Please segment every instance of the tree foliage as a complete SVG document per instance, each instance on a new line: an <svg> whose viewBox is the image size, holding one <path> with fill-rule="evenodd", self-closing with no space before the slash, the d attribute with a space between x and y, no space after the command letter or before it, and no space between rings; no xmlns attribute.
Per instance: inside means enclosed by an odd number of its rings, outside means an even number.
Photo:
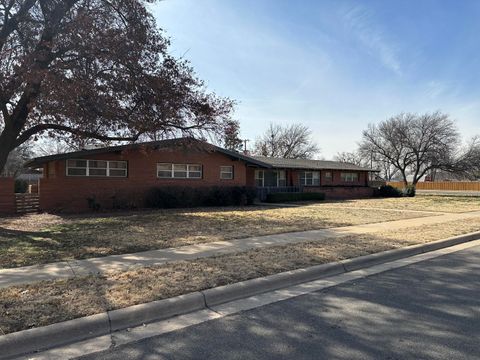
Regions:
<svg viewBox="0 0 480 360"><path fill-rule="evenodd" d="M414 186L425 174L435 169L441 169L449 171L454 171L458 162L457 154L460 138L455 124L447 115L440 112L421 114L402 113L376 125L370 124L367 130L363 131L363 139L359 150L365 154L370 153L387 161L399 171L405 184L407 185L407 175L411 174L413 178L412 182Z"/></svg>
<svg viewBox="0 0 480 360"><path fill-rule="evenodd" d="M238 121L230 120L226 122L224 128L224 132L220 139L223 147L229 150L236 151L241 151L242 149L243 141L240 137L240 125Z"/></svg>
<svg viewBox="0 0 480 360"><path fill-rule="evenodd" d="M4 166L8 153L26 141L44 134L54 137L91 138L102 141L121 140L134 141L146 133L160 133L170 136L180 134L197 135L205 132L220 133L232 110L233 102L206 91L203 82L198 79L187 61L176 59L168 54L169 41L157 27L146 7L147 0L0 0L0 171Z"/></svg>
<svg viewBox="0 0 480 360"><path fill-rule="evenodd" d="M453 170L458 173L462 175L469 180L473 181L480 180L480 136L474 136L461 151L458 157L458 160L455 165Z"/></svg>
<svg viewBox="0 0 480 360"><path fill-rule="evenodd" d="M0 176L8 176L15 177L20 174L24 171L23 164L35 155L31 149L31 144L25 143L16 148L12 151L10 153L3 169L0 173Z"/></svg>
<svg viewBox="0 0 480 360"><path fill-rule="evenodd" d="M302 124L294 124L285 126L270 124L270 125L266 132L255 141L254 151L255 155L283 158L299 158L308 159L318 154L320 150L317 144L312 139L312 132L308 127Z"/></svg>

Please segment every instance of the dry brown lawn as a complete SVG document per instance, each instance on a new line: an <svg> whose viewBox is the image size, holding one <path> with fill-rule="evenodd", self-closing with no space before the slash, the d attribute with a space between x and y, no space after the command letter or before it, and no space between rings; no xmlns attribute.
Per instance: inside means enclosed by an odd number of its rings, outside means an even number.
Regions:
<svg viewBox="0 0 480 360"><path fill-rule="evenodd" d="M387 209L409 211L424 211L435 212L458 213L476 211L480 211L480 197L438 196L417 196L413 198L388 198L384 199L380 198L340 201L316 205L323 206L343 208L347 206L353 208L366 208Z"/></svg>
<svg viewBox="0 0 480 360"><path fill-rule="evenodd" d="M74 279L51 281L29 285L6 288L0 292L0 332L8 333L33 327L40 326L137 304L170 297L195 291L313 265L364 255L371 253L427 242L460 234L480 230L480 216L466 220L378 233L373 235L363 234L326 239L305 243L257 249L239 253L195 260L174 262L160 266L143 268L122 272L113 272L98 276L88 276Z"/></svg>
<svg viewBox="0 0 480 360"><path fill-rule="evenodd" d="M45 214L0 219L0 268L15 267L73 259L79 259L134 252L246 237L316 229L413 218L430 215L414 212L401 212L385 210L372 210L355 207L355 201L307 205L298 207L271 208L265 207L221 208L145 211L88 216L64 216Z"/></svg>

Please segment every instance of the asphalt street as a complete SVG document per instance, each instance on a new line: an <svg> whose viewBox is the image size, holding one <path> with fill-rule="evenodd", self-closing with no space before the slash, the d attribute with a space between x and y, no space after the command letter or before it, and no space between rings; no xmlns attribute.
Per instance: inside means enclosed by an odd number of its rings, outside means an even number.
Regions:
<svg viewBox="0 0 480 360"><path fill-rule="evenodd" d="M347 283L321 291L283 301L193 326L174 332L132 343L80 358L84 360L128 359L309 359L480 359L480 246L468 249Z"/></svg>

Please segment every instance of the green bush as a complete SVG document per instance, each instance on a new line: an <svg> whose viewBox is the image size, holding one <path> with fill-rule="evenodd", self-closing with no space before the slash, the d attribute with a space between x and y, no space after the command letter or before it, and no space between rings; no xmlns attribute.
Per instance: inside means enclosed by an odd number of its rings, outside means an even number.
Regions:
<svg viewBox="0 0 480 360"><path fill-rule="evenodd" d="M403 196L408 197L415 197L416 193L416 189L414 185L408 185L407 187L403 189Z"/></svg>
<svg viewBox="0 0 480 360"><path fill-rule="evenodd" d="M148 191L146 198L146 206L152 208L180 208L206 206L240 206L253 204L256 194L255 189L247 187L220 187L216 186L212 187L203 187L197 188L174 186L169 187L153 188Z"/></svg>
<svg viewBox="0 0 480 360"><path fill-rule="evenodd" d="M277 193L271 193L267 195L266 202L276 203L281 202L298 201L317 200L325 200L325 193L315 192L288 193L286 192L279 192Z"/></svg>
<svg viewBox="0 0 480 360"><path fill-rule="evenodd" d="M14 192L17 193L26 193L28 189L28 182L24 180L18 179L15 180L14 188Z"/></svg>
<svg viewBox="0 0 480 360"><path fill-rule="evenodd" d="M402 191L397 188L390 185L384 185L375 190L374 195L374 196L387 198L390 197L402 197L403 195Z"/></svg>

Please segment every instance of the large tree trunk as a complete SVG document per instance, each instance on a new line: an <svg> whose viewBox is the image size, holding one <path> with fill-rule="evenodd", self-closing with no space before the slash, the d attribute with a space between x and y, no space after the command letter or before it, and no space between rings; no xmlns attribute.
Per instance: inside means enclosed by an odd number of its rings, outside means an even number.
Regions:
<svg viewBox="0 0 480 360"><path fill-rule="evenodd" d="M3 173L3 171L5 167L10 151L5 148L4 148L3 144L1 145L0 146L0 177Z"/></svg>
<svg viewBox="0 0 480 360"><path fill-rule="evenodd" d="M1 134L0 132L0 177L4 170L9 155L15 148L16 134L13 129L5 128Z"/></svg>
<svg viewBox="0 0 480 360"><path fill-rule="evenodd" d="M407 178L406 173L405 171L401 170L401 174L403 179L403 183L405 188L408 186L408 182Z"/></svg>

